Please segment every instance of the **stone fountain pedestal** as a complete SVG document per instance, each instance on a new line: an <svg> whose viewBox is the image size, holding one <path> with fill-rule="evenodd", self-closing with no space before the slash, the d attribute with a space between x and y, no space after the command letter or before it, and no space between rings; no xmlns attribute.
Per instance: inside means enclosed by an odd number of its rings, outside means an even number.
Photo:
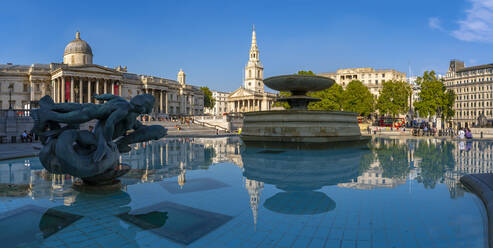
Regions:
<svg viewBox="0 0 493 248"><path fill-rule="evenodd" d="M330 145L341 142L366 142L368 138L361 136L360 130L357 119L357 114L353 112L333 111L310 111L306 109L309 102L320 101L320 99L306 96L306 92L311 91L318 91L329 87L334 83L333 79L317 76L295 75L287 75L269 78L264 81L265 85L276 90L283 91L292 91L292 96L279 99L277 101L287 101L290 105L292 109L277 111L271 111L249 112L244 114L244 120L241 135L241 139L248 145L254 145L285 146L291 144L295 146L303 145L312 146L319 146Z"/></svg>

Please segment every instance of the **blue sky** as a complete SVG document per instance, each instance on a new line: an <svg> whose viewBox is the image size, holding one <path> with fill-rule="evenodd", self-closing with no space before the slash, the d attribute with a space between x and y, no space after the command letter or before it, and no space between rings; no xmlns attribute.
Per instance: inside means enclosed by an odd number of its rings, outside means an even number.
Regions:
<svg viewBox="0 0 493 248"><path fill-rule="evenodd" d="M131 72L175 79L180 67L187 73L187 81L192 84L204 85L217 90L233 91L242 84L243 68L247 61L251 38L252 24L256 26L258 43L265 76L294 73L299 70L311 70L315 72L330 72L339 68L358 67L393 68L408 73L410 63L414 75L432 69L442 73L447 71L449 59L460 59L471 65L493 63L493 0L471 0L357 1L211 1L4 1L0 13L0 63L24 64L61 62L65 45L72 40L77 29L81 32L81 37L91 45L94 55L94 63L110 67L126 65Z"/></svg>

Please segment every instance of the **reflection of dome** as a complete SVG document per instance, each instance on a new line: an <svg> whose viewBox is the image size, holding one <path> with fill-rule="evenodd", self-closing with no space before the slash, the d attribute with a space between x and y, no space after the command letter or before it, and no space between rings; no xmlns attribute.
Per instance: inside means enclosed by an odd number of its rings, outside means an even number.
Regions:
<svg viewBox="0 0 493 248"><path fill-rule="evenodd" d="M75 65L92 64L92 60L93 56L92 50L88 43L80 38L80 34L78 31L76 34L76 38L72 41L65 47L64 56L64 64Z"/></svg>

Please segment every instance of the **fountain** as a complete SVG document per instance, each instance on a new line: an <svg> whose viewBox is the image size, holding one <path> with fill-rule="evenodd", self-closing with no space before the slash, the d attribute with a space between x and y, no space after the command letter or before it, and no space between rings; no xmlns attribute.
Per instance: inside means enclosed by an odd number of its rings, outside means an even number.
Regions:
<svg viewBox="0 0 493 248"><path fill-rule="evenodd" d="M339 111L308 111L307 107L310 102L320 101L320 99L307 96L306 93L310 91L319 91L330 87L336 82L332 79L320 76L306 75L283 75L268 78L264 80L264 84L272 89L280 91L289 91L293 94L291 96L278 99L278 101L284 102L288 102L292 109L285 110L252 112L245 113L244 118L243 129L241 135L242 140L248 145L293 145L297 147L307 145L311 146L316 145L325 146L335 142L346 142L365 141L369 139L361 136L356 113Z"/></svg>

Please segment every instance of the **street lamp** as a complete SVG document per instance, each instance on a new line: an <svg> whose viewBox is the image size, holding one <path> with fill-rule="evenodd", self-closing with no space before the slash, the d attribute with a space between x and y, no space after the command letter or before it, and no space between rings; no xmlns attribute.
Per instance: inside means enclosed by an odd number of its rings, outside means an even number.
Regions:
<svg viewBox="0 0 493 248"><path fill-rule="evenodd" d="M14 85L12 82L11 85L10 83L8 87L9 91L9 110L13 109L12 108L12 93L14 86Z"/></svg>

